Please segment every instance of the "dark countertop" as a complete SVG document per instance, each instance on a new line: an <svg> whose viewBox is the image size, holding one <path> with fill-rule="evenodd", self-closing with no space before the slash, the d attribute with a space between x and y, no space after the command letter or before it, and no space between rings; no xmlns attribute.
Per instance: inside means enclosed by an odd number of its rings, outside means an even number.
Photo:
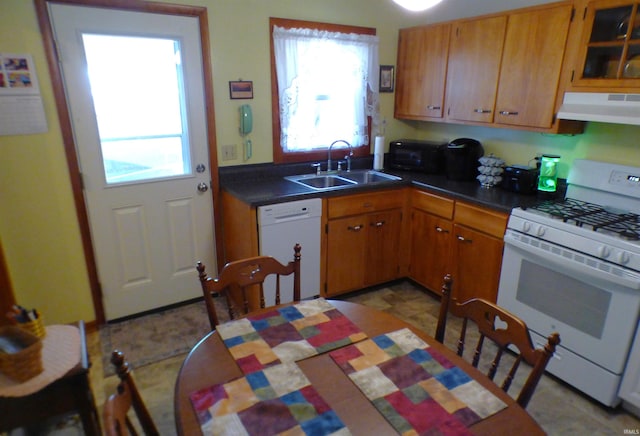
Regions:
<svg viewBox="0 0 640 436"><path fill-rule="evenodd" d="M327 190L315 190L282 178L287 175L304 174L311 174L312 170L308 164L287 165L260 164L235 167L220 167L220 176L221 188L244 202L254 207L309 198L338 196L404 186L412 186L493 209L502 212L508 213L515 207L527 207L548 198L539 193L532 195L517 194L498 187L482 188L477 181L452 181L447 179L445 175L433 175L406 171L384 170L385 173L400 176L402 180L344 187ZM353 168L372 168L365 160Z"/></svg>

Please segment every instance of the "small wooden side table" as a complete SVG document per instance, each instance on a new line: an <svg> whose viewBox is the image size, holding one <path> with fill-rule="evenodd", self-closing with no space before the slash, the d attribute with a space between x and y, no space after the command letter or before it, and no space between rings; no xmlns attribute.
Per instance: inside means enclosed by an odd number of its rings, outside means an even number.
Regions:
<svg viewBox="0 0 640 436"><path fill-rule="evenodd" d="M90 383L89 374L90 363L86 341L84 321L80 321L76 324L80 332L80 342L81 346L80 361L62 377L48 385L39 391L29 395L20 397L0 397L0 432L20 427L28 427L55 416L75 411L79 413L85 434L97 436L101 435L99 417Z"/></svg>

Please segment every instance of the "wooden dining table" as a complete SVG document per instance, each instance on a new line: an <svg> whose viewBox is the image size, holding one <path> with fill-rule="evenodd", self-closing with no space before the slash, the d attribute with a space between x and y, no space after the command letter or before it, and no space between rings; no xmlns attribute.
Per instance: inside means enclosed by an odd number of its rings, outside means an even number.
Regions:
<svg viewBox="0 0 640 436"><path fill-rule="evenodd" d="M505 435L509 434L544 435L544 431L527 412L488 378L452 351L435 340L432 336L402 320L384 312L359 304L337 300L327 300L371 338L404 328L408 328L505 403L508 407L472 425L469 429L476 435ZM296 362L313 386L337 414L353 435L374 435L398 434L394 429L327 353L323 353ZM194 435L201 434L200 426L190 399L190 394L201 389L232 380L244 376L215 329L197 343L185 359L178 374L175 388L174 407L177 433L181 435Z"/></svg>

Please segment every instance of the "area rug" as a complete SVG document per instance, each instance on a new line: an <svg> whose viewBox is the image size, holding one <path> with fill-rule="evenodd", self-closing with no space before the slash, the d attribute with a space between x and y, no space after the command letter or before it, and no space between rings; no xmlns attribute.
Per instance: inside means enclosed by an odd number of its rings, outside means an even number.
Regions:
<svg viewBox="0 0 640 436"><path fill-rule="evenodd" d="M114 349L122 351L127 361L133 369L178 355L186 353L201 339L211 331L204 301L200 300L186 305L107 325L100 329L100 336L104 373L105 377L115 374L114 369L110 361L111 354ZM228 319L226 307L221 298L215 298L219 320L223 322Z"/></svg>

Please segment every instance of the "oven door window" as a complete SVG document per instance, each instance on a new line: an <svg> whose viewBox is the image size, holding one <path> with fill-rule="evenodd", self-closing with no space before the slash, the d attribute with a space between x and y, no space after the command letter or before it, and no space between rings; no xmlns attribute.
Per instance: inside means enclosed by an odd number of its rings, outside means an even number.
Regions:
<svg viewBox="0 0 640 436"><path fill-rule="evenodd" d="M579 280L572 278L529 261L523 259L518 283L516 297L520 302L597 339L601 340L611 302L611 293Z"/></svg>

